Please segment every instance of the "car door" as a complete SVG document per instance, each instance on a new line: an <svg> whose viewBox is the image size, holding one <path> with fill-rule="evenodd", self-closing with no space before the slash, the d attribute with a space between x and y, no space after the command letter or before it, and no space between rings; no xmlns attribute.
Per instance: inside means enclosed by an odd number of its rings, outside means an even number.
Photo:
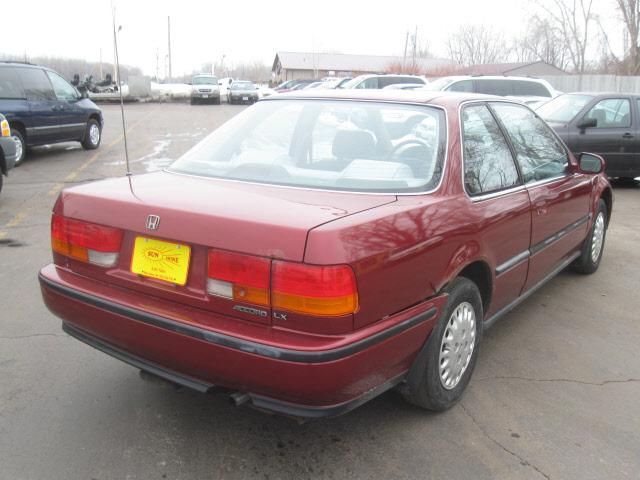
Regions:
<svg viewBox="0 0 640 480"><path fill-rule="evenodd" d="M57 141L74 140L78 140L83 137L87 122L86 111L79 104L81 98L75 88L70 85L66 80L56 73L51 71L45 71L52 85L57 100L58 126Z"/></svg>
<svg viewBox="0 0 640 480"><path fill-rule="evenodd" d="M570 162L570 154L563 144L543 120L527 107L515 103L499 102L490 102L491 107L499 119L508 136L516 154L516 160L530 198L532 212L529 270L524 290L528 290L565 265L585 238L589 219L589 204L591 192L591 177L577 172Z"/></svg>
<svg viewBox="0 0 640 480"><path fill-rule="evenodd" d="M572 123L572 128L576 134L576 141L577 151L595 153L602 156L606 163L606 171L609 176L625 176L640 155L640 145L638 141L637 125L638 121L629 96L617 95L606 98L599 98L588 107L583 115L578 115ZM597 125L585 128L580 126L586 121L595 121Z"/></svg>
<svg viewBox="0 0 640 480"><path fill-rule="evenodd" d="M58 136L59 112L58 102L56 98L50 82L44 70L39 68L25 66L23 67L16 67L15 70L19 78L29 105L30 117L30 121L31 125L27 127L27 143L33 145L54 142Z"/></svg>
<svg viewBox="0 0 640 480"><path fill-rule="evenodd" d="M481 226L478 230L478 240L490 256L490 261L494 266L494 285L491 306L487 314L487 318L507 305L519 296L526 280L528 265L531 222L531 209L529 196L520 176L510 147L494 116L484 101L463 105L461 113L461 126L463 143L464 187L470 201L468 212L471 226L477 220Z"/></svg>

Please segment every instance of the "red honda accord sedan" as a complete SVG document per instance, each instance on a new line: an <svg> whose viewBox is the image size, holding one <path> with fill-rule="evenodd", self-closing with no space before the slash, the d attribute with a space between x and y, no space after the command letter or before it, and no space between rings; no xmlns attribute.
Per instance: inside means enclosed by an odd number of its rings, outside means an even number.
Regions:
<svg viewBox="0 0 640 480"><path fill-rule="evenodd" d="M435 411L455 405L471 378L484 330L565 267L592 274L599 266L613 199L601 157L585 153L575 158L547 125L528 107L496 97L412 91L328 91L273 96L243 111L162 172L101 181L65 189L54 206L51 232L53 263L40 270L39 278L45 303L63 322L63 329L73 337L157 377L204 392L216 390L229 393L236 403L295 417L321 417L343 413L396 386L409 402Z"/></svg>

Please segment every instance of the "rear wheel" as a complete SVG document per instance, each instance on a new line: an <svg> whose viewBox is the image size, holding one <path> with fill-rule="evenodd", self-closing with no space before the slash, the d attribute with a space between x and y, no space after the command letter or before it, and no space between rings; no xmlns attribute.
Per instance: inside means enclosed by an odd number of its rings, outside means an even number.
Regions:
<svg viewBox="0 0 640 480"><path fill-rule="evenodd" d="M23 135L21 131L12 127L11 134L12 132L12 137L16 144L16 160L14 166L20 165L23 161L26 155L26 143Z"/></svg>
<svg viewBox="0 0 640 480"><path fill-rule="evenodd" d="M83 148L88 150L97 149L100 144L101 140L101 129L99 123L94 119L90 119L87 123L84 136L81 142Z"/></svg>
<svg viewBox="0 0 640 480"><path fill-rule="evenodd" d="M572 265L572 269L577 272L583 274L589 274L593 273L598 269L602 256L606 234L608 214L606 205L604 201L600 198L596 212L594 223L583 245L580 256Z"/></svg>
<svg viewBox="0 0 640 480"><path fill-rule="evenodd" d="M430 410L441 411L448 409L457 403L470 380L477 359L478 349L482 335L483 321L483 311L480 293L475 283L466 278L458 277L445 289L449 296L448 302L430 336L414 363L401 390L405 399L411 403Z"/></svg>

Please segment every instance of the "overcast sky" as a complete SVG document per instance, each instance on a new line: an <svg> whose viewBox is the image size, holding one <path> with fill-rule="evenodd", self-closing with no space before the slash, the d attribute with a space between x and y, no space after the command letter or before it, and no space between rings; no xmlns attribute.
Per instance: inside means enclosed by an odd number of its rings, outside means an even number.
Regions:
<svg viewBox="0 0 640 480"><path fill-rule="evenodd" d="M533 10L531 2L524 0L462 0L454 1L412 0L369 2L325 0L308 1L203 1L187 0L123 1L114 0L118 24L122 25L119 41L120 63L139 66L146 74L154 75L156 71L156 52L159 58L160 76L164 74L167 45L167 16L171 15L172 61L174 76L191 72L205 62L219 60L225 54L225 62L259 61L271 64L276 51L327 51L364 54L401 55L404 47L405 32L418 27L419 42L428 41L433 52L446 57L445 39L463 23L479 23L489 25L509 38L517 35L526 27L526 20ZM75 57L98 60L101 48L104 61L113 61L110 1L106 0L23 0L18 7L23 14L12 16L2 27L4 41L1 50L7 53ZM611 0L595 0L599 12L610 26L615 14Z"/></svg>

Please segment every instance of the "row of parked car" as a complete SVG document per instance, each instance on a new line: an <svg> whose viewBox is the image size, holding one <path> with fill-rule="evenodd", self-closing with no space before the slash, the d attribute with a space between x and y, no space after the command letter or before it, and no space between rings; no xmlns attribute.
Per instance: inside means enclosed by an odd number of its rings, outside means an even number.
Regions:
<svg viewBox="0 0 640 480"><path fill-rule="evenodd" d="M299 90L360 89L411 90L477 93L504 96L526 104L548 123L573 152L591 151L604 157L607 164L607 175L614 177L632 178L640 176L640 95L580 93L561 94L543 79L509 76L448 76L428 82L425 78L412 75L363 75L352 78L327 77L320 80L288 80L275 88L262 91L251 81L225 79L220 81L214 75L204 74L193 76L191 103L207 101L217 103L224 94L228 103L254 103L262 96ZM6 175L11 168L24 160L28 147L68 141L78 141L87 149L96 149L100 144L103 122L102 113L97 106L56 72L40 66L16 62L0 62L0 110L3 134L0 138L0 172Z"/></svg>
<svg viewBox="0 0 640 480"><path fill-rule="evenodd" d="M289 80L276 87L275 92L286 92L315 89L369 89L462 92L502 96L525 104L535 110L540 117L544 119L575 154L584 151L596 152L606 160L608 176L630 179L640 176L640 95L609 93L577 93L563 94L555 89L545 79L511 76L451 76L439 78L429 82L420 76L383 74L377 75L363 75L353 78L329 78L318 81L310 80Z"/></svg>

